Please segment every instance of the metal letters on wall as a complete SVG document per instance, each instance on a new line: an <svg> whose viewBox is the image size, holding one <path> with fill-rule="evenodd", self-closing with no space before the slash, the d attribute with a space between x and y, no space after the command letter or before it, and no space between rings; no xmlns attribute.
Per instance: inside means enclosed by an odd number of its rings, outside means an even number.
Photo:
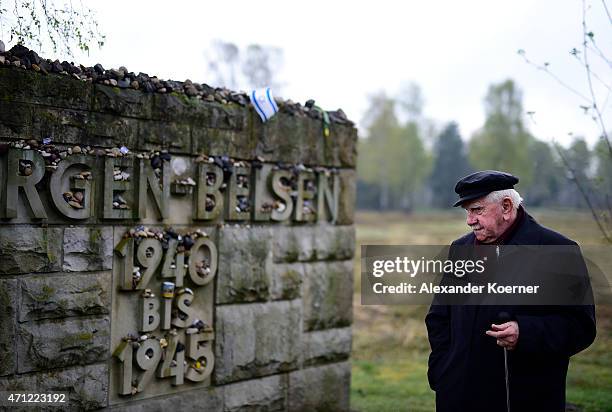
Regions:
<svg viewBox="0 0 612 412"><path fill-rule="evenodd" d="M80 149L64 152L50 164L47 151L11 147L0 159L0 222L50 222L54 224L112 224L114 228L113 286L112 295L110 404L115 404L210 385L215 362L213 350L215 335L213 320L214 302L214 287L218 258L216 225L225 221L282 222L290 220L302 223L321 221L337 222L340 193L339 173L324 168L310 169L301 165L277 165L256 160L249 162L216 157L173 157L168 154L134 154L128 150L106 150L106 156ZM171 160L180 160L174 165L182 167L170 167Z"/></svg>

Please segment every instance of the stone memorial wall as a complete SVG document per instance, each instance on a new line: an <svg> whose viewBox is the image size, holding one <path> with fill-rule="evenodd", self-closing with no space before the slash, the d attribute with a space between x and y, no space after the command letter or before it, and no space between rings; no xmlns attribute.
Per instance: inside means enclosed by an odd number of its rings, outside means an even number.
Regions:
<svg viewBox="0 0 612 412"><path fill-rule="evenodd" d="M349 410L354 235L353 208L355 193L356 128L342 116L328 116L279 99L280 112L264 125L245 95L188 82L165 82L127 72L99 70L92 80L83 66L48 66L5 56L0 63L0 351L0 391L68 391L68 409L169 410L235 411L240 410Z"/></svg>

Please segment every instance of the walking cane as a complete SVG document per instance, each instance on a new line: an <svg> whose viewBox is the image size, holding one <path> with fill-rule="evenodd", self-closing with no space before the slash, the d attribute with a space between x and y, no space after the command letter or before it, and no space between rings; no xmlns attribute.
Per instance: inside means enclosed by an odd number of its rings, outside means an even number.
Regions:
<svg viewBox="0 0 612 412"><path fill-rule="evenodd" d="M504 359L505 377L506 399L506 412L510 412L510 402L509 381L508 358L508 351L506 347L503 347ZM498 313L496 324L501 324L511 321L511 316L506 311Z"/></svg>

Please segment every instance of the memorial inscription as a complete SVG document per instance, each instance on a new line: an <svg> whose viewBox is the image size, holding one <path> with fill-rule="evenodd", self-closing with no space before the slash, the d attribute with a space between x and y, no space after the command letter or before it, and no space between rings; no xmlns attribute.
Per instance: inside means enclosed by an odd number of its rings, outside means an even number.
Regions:
<svg viewBox="0 0 612 412"><path fill-rule="evenodd" d="M192 388L196 384L209 385L214 363L212 344L214 337L212 310L212 283L217 271L217 248L206 232L202 229L180 233L170 228L165 230L141 226L127 230L116 245L113 275L115 288L114 305L121 320L114 321L112 327L113 356L116 360L111 378L111 403L125 397L144 398L146 389L152 389L148 396L174 391L172 387ZM121 314L132 314L125 317Z"/></svg>
<svg viewBox="0 0 612 412"><path fill-rule="evenodd" d="M231 159L225 156L172 156L164 152L132 153L125 147L104 152L72 148L50 164L43 148L35 150L12 145L0 159L0 217L5 221L29 219L40 222L62 223L65 218L72 222L113 224L114 241L111 340L112 354L109 403L114 404L192 389L197 386L209 386L215 362L213 347L215 333L213 325L214 283L218 265L217 228L224 221L284 222L291 219L300 223L312 223L321 218L335 223L338 213L340 184L337 170L322 168L311 169L302 165L272 164L256 159L251 162Z"/></svg>
<svg viewBox="0 0 612 412"><path fill-rule="evenodd" d="M63 217L74 220L99 219L108 221L117 220L143 220L150 217L148 213L154 213L158 221L170 218L172 203L192 196L191 221L209 221L221 218L232 221L284 221L292 218L297 222L315 222L328 211L328 219L334 224L337 218L340 188L338 170L322 168L311 169L301 165L274 165L260 162L234 161L228 158L200 156L194 160L189 157L172 157L165 152L167 160L178 159L185 166L174 171L169 161L161 160L159 154L119 157L104 157L79 154L67 155L50 168L39 151L9 148L2 170L3 175L0 199L0 218L9 219L17 218L20 192L28 206L27 217L36 220L48 219L48 210L43 204L39 191L41 185L46 189L54 209ZM48 184L41 184L44 178L48 178Z"/></svg>

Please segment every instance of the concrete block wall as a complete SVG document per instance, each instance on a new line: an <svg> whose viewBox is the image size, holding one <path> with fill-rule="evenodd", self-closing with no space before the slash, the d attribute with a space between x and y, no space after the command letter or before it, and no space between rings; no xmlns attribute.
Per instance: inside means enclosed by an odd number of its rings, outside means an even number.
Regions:
<svg viewBox="0 0 612 412"><path fill-rule="evenodd" d="M143 410L280 411L349 410L353 267L355 240L353 221L355 189L356 129L350 125L332 123L330 137L321 134L321 120L282 111L263 125L252 108L200 100L183 95L151 93L85 82L69 77L4 66L0 68L0 208L5 206L10 173L8 157L16 142L49 138L58 149L89 146L92 177L92 213L84 219L67 218L53 203L49 181L53 171L48 170L36 188L48 218L35 220L26 195L19 194L16 217L0 219L0 391L68 391L68 410ZM298 222L292 217L280 222L252 219L230 220L225 212L210 220L194 220L194 195L168 195L170 213L161 220L147 200L147 218L105 219L102 213L105 156L95 150L125 146L134 154L163 150L186 161L187 175L196 179L197 156L225 156L248 163L258 158L267 174L279 163L338 171L338 200L335 220L319 215L314 222ZM120 367L114 351L137 322L141 290L125 291L120 286L118 244L130 229L140 225L150 230L169 228L182 233L204 230L217 249L217 270L212 282L199 287L186 275L185 286L194 289L193 311L214 329L214 340L209 342L215 368L204 381L172 385L169 378L150 377L136 395L119 395ZM163 280L158 270L153 276L155 287ZM170 181L183 176L170 169ZM135 375L142 379L143 371L134 366ZM167 332L156 330L157 340Z"/></svg>

